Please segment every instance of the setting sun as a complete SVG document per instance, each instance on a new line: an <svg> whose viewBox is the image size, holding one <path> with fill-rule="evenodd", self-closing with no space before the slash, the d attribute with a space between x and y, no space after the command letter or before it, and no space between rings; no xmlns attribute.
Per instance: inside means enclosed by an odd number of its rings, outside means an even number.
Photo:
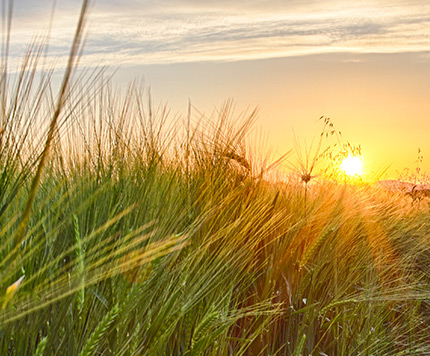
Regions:
<svg viewBox="0 0 430 356"><path fill-rule="evenodd" d="M350 176L361 175L363 170L363 166L360 157L354 156L348 156L342 161L341 166L342 170L348 175Z"/></svg>

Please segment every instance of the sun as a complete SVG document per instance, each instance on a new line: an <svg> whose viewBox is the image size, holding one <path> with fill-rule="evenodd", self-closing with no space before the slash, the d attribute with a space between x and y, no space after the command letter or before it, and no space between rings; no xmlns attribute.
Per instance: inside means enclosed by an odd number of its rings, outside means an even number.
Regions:
<svg viewBox="0 0 430 356"><path fill-rule="evenodd" d="M347 175L352 176L358 176L362 174L363 172L363 166L362 161L360 157L354 156L348 156L343 160L341 164L341 168Z"/></svg>

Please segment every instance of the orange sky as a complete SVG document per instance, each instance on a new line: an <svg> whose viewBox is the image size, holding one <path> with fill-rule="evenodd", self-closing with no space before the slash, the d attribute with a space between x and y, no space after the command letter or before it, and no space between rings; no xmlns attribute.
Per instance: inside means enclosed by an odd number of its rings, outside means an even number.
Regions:
<svg viewBox="0 0 430 356"><path fill-rule="evenodd" d="M353 144L362 146L364 165L369 173L378 173L390 166L386 177L395 178L405 168L416 169L417 149L421 148L424 159L421 166L430 173L430 80L429 53L405 53L401 54L331 54L227 63L198 63L167 65L154 65L120 70L118 74L124 82L139 72L151 87L154 99L167 101L173 112L186 113L189 97L195 107L208 114L221 105L225 99L234 98L237 114L249 108L259 107L259 119L256 123L267 133L269 145L281 154L293 147L294 133L301 140L309 143L318 138L322 128L318 118L323 115L330 117L345 139Z"/></svg>
<svg viewBox="0 0 430 356"><path fill-rule="evenodd" d="M154 100L167 102L174 113L186 114L189 98L198 109L209 114L229 97L235 101L237 114L248 108L259 107L258 126L267 133L268 145L281 154L293 147L293 129L298 138L309 143L322 131L318 118L323 115L330 117L345 138L353 144L362 144L365 169L372 174L390 166L387 177L395 179L402 168L416 168L417 150L421 148L424 159L422 168L430 173L430 23L430 3L417 0L353 0L349 1L327 0L212 0L208 1L186 0L97 0L92 8L86 49L80 66L89 67L106 65L119 70L114 81L123 86L136 77L143 78L152 91ZM10 53L11 60L22 57L26 44L37 34L47 30L52 4L50 0L37 1L21 0L15 4ZM79 9L78 1L57 0L48 55L56 59L59 69L67 56Z"/></svg>

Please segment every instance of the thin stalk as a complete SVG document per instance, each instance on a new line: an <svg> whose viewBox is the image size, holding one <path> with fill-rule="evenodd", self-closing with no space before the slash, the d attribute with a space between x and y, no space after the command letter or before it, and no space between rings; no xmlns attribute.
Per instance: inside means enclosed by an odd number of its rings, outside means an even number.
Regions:
<svg viewBox="0 0 430 356"><path fill-rule="evenodd" d="M18 227L15 240L17 245L21 242L25 234L35 196L40 183L41 177L49 152L54 135L56 131L58 120L66 101L69 83L74 68L81 48L82 42L81 40L83 35L89 4L89 0L84 0L82 4L80 15L73 42L70 52L66 69L63 79L55 111L51 120L46 141L30 190L29 195L19 227Z"/></svg>

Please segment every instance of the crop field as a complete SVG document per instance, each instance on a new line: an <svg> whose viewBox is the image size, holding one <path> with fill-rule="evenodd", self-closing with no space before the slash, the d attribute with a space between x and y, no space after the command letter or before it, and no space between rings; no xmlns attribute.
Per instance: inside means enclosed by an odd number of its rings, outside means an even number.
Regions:
<svg viewBox="0 0 430 356"><path fill-rule="evenodd" d="M39 72L43 43L36 43L23 58L20 71L12 76L8 71L6 43L3 48L1 80L0 153L0 355L113 355L118 356L157 355L271 355L430 355L430 200L424 190L393 190L379 184L369 184L335 174L330 163L339 161L339 153L325 141L336 134L331 119L324 118L321 138L312 154L293 143L291 152L273 161L257 150L250 139L256 113L235 117L228 102L214 118L187 116L172 119L166 107L155 107L146 90L132 84L125 96L116 93L100 72L83 73L77 64L85 26L85 1L62 84L54 90L51 72ZM279 173L285 165L292 169L288 175ZM344 150L358 151L347 143Z"/></svg>

